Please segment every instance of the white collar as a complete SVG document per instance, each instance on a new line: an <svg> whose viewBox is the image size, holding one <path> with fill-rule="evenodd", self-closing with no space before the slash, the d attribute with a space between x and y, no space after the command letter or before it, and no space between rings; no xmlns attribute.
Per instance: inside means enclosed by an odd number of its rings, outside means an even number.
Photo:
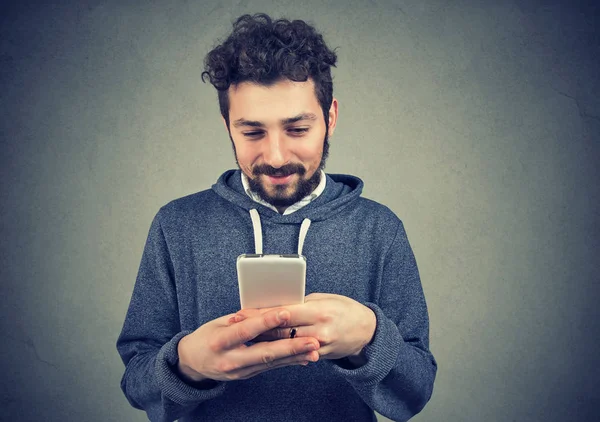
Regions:
<svg viewBox="0 0 600 422"><path fill-rule="evenodd" d="M323 193L326 185L326 176L324 171L320 170L321 173L320 182L313 192L311 193L292 205L286 208L282 215L288 215L298 210L307 205ZM253 200L278 212L277 208L271 204L265 201L256 194L250 188L247 176L241 170L241 178L242 184L247 195Z"/></svg>

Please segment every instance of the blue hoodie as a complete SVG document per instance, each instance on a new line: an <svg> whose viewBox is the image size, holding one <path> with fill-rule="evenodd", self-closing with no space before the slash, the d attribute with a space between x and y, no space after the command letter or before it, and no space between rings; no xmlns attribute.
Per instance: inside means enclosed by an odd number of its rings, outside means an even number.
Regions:
<svg viewBox="0 0 600 422"><path fill-rule="evenodd" d="M401 221L385 206L361 197L363 183L358 177L328 174L324 192L309 204L290 215L282 215L254 201L244 193L239 170L228 170L210 189L175 200L161 208L152 222L123 328L117 343L117 349L126 367L120 386L133 407L145 410L151 421L317 421L376 421L373 410L395 421L405 421L420 411L431 397L437 366L429 349L428 314L416 262ZM350 297L374 310L378 325L372 341L364 350L367 362L356 369L344 360L321 360L306 367L294 366L268 371L246 380L214 383L202 389L183 383L174 369L178 361L177 346L180 339L207 322L240 309L235 259L241 254L256 252L255 228L250 212L255 209L260 217L263 239L263 253L297 254L301 223L311 220L302 251L307 260L306 293L332 293Z"/></svg>

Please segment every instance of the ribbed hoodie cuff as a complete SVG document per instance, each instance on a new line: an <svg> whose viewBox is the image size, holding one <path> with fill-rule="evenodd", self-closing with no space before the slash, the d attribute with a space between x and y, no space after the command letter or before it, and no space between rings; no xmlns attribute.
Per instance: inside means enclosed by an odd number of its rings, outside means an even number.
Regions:
<svg viewBox="0 0 600 422"><path fill-rule="evenodd" d="M174 369L178 362L179 358L177 350L179 341L185 336L191 333L191 331L184 331L179 333L175 336L159 350L156 360L155 367L158 385L165 397L182 406L196 405L202 402L216 397L222 394L225 389L225 382L217 382L213 388L203 389L194 388L180 379Z"/></svg>
<svg viewBox="0 0 600 422"><path fill-rule="evenodd" d="M374 385L382 381L394 367L402 348L406 346L400 334L396 325L390 319L385 316L383 312L377 305L370 303L363 303L375 313L377 322L376 329L372 341L363 349L363 353L366 358L366 363L359 367L351 369L347 369L337 365L333 365L334 371L340 374L349 382L358 386Z"/></svg>

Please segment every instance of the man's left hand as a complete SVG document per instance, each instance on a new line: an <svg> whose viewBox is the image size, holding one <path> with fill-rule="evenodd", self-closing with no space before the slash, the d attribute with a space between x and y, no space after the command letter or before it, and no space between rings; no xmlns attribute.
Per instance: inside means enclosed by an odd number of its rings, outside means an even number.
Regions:
<svg viewBox="0 0 600 422"><path fill-rule="evenodd" d="M269 341L286 338L290 338L292 328L296 330L295 337L313 337L317 339L321 346L318 351L320 357L328 359L353 358L359 357L362 350L372 339L376 328L376 316L371 309L352 299L341 295L322 293L314 293L305 297L304 304L277 307L289 310L291 317L286 328L278 328L265 332L254 340L259 341ZM236 313L235 321L239 321L276 308L265 308L261 309L243 309Z"/></svg>

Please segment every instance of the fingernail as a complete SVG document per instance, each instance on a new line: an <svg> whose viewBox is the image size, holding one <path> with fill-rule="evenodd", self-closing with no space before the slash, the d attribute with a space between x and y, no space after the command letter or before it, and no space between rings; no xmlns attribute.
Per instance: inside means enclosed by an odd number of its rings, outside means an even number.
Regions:
<svg viewBox="0 0 600 422"><path fill-rule="evenodd" d="M307 343L305 346L305 350L309 351L313 351L316 350L316 346L312 343Z"/></svg>
<svg viewBox="0 0 600 422"><path fill-rule="evenodd" d="M309 362L308 361L304 361L300 363L302 366L307 366Z"/></svg>
<svg viewBox="0 0 600 422"><path fill-rule="evenodd" d="M288 319L288 312L286 311L279 311L278 315L277 313L278 319L280 321L284 321Z"/></svg>

